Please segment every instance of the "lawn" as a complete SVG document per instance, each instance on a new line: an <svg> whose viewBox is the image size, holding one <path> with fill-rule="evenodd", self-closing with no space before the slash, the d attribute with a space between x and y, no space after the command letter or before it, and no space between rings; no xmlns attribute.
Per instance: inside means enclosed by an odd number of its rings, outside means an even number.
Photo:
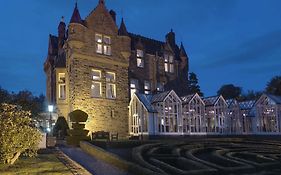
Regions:
<svg viewBox="0 0 281 175"><path fill-rule="evenodd" d="M70 175L72 174L65 165L60 162L56 157L54 154L40 154L35 158L21 158L17 160L15 164L11 166L7 165L0 164L0 174L3 175L38 175L42 174L47 175Z"/></svg>

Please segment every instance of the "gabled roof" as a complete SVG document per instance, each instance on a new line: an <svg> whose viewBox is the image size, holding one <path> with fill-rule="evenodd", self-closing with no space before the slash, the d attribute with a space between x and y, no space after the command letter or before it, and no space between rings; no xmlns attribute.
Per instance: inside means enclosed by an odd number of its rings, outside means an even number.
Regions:
<svg viewBox="0 0 281 175"><path fill-rule="evenodd" d="M189 103L191 100L196 94L192 94L190 95L189 95L181 97L182 102L185 104L185 103Z"/></svg>
<svg viewBox="0 0 281 175"><path fill-rule="evenodd" d="M136 96L139 100L144 106L147 110L148 112L155 113L157 112L151 104L152 95L148 95L139 93L135 93Z"/></svg>
<svg viewBox="0 0 281 175"><path fill-rule="evenodd" d="M220 97L221 96L213 96L211 97L207 97L203 98L203 100L206 106L214 106L217 101Z"/></svg>
<svg viewBox="0 0 281 175"><path fill-rule="evenodd" d="M227 99L226 102L228 107L229 107L234 104L237 104L237 100L235 99Z"/></svg>
<svg viewBox="0 0 281 175"><path fill-rule="evenodd" d="M239 102L240 109L243 110L249 110L253 108L255 104L256 101L255 100L251 100L249 101Z"/></svg>
<svg viewBox="0 0 281 175"><path fill-rule="evenodd" d="M153 95L151 101L151 103L163 102L165 99L169 94L172 90L171 91L167 91L157 94Z"/></svg>
<svg viewBox="0 0 281 175"><path fill-rule="evenodd" d="M281 96L278 96L270 94L266 94L265 95L269 97L267 98L269 98L277 104L281 104Z"/></svg>

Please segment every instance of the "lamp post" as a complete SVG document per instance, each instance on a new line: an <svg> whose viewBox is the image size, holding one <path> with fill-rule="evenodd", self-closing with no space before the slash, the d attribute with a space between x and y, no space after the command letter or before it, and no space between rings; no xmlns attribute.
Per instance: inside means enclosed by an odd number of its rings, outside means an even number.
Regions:
<svg viewBox="0 0 281 175"><path fill-rule="evenodd" d="M54 106L52 105L48 105L49 119L49 126L48 131L49 133L52 129L51 130L52 124L51 125L52 118L52 113L54 109Z"/></svg>

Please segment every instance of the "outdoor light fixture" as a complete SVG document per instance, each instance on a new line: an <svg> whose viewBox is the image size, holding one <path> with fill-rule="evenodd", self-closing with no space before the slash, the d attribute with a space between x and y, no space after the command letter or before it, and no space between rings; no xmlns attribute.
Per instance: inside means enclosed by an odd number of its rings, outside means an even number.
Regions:
<svg viewBox="0 0 281 175"><path fill-rule="evenodd" d="M52 113L54 109L54 106L52 105L48 105L48 112Z"/></svg>

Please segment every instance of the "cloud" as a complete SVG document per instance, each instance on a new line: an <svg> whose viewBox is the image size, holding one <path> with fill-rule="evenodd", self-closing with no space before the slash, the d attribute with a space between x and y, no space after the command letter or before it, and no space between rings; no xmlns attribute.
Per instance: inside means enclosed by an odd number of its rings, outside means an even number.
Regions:
<svg viewBox="0 0 281 175"><path fill-rule="evenodd" d="M218 67L222 65L226 66L230 66L240 64L250 64L259 62L264 61L268 62L272 61L276 61L276 57L274 55L277 51L281 49L281 30L277 30L277 31L270 32L243 43L234 48L230 49L225 49L225 50L222 54L218 54L213 56L210 56L209 60L213 60L214 61L209 62L204 65L204 67L210 67L214 68ZM279 56L277 59L280 59Z"/></svg>

